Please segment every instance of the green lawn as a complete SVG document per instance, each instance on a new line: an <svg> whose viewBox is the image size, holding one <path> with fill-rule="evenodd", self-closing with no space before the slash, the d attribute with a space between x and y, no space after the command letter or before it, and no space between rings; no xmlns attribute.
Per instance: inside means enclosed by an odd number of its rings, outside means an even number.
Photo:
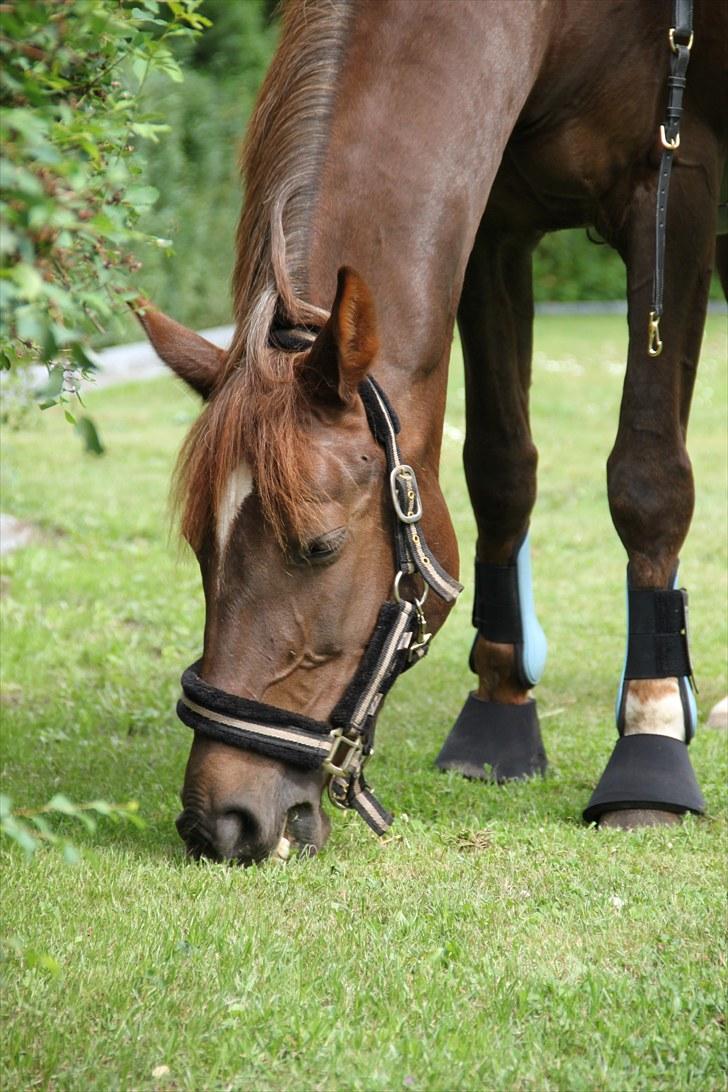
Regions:
<svg viewBox="0 0 728 1092"><path fill-rule="evenodd" d="M399 815L391 838L380 844L356 817L336 815L330 843L318 858L243 870L187 863L173 825L190 735L172 716L179 672L199 651L203 613L196 566L176 549L165 505L173 457L196 410L195 400L170 379L100 391L87 398L109 451L103 459L80 456L77 439L56 410L3 439L3 510L41 523L44 541L2 561L3 785L18 805L41 804L61 790L74 799L138 800L146 829L102 824L94 836L72 828L83 859L72 867L51 849L28 861L19 850L4 848L2 915L2 1085L3 1090L212 1089L696 1089L724 1089L726 736L702 727L691 751L710 814L679 827L626 834L585 828L579 815L615 741L612 707L624 646L624 556L608 516L604 464L615 432L627 333L623 318L547 317L537 323L533 425L540 452L540 495L532 530L537 601L551 652L539 699L551 774L543 781L498 788L435 773L433 759L473 680L468 671L470 587L423 664L397 684L383 716L371 774L378 796ZM697 507L680 574L689 591L701 718L726 691L726 554L725 319L714 315L707 330L689 440L698 486ZM460 467L463 393L459 356L455 351L442 476L462 543L463 570L470 586L473 530ZM44 969L32 953L51 955L59 970Z"/></svg>

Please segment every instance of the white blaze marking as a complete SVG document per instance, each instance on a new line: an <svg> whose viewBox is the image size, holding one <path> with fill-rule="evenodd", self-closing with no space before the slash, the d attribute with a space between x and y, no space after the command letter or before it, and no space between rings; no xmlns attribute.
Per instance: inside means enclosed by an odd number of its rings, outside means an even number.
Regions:
<svg viewBox="0 0 728 1092"><path fill-rule="evenodd" d="M649 692L640 694L633 681L629 683L625 709L625 734L655 734L672 737L684 742L685 738L683 706L680 697L677 680L660 680L660 688L663 692L658 695L650 695Z"/></svg>
<svg viewBox="0 0 728 1092"><path fill-rule="evenodd" d="M251 493L253 484L250 470L246 463L241 463L230 475L224 491L217 520L217 537L219 552L223 553L232 527L239 510L247 496Z"/></svg>

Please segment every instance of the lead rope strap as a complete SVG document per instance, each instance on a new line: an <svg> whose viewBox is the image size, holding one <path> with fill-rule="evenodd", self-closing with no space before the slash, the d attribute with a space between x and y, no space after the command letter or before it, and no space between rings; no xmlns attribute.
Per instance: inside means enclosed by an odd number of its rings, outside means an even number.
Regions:
<svg viewBox="0 0 728 1092"><path fill-rule="evenodd" d="M659 327L663 311L664 275L667 209L670 179L674 153L680 146L679 128L682 111L687 69L694 38L692 0L673 0L673 24L668 35L671 55L667 104L664 124L660 126L660 141L663 150L659 169L656 206L655 257L651 308L648 325L648 354L652 357L659 356L663 348Z"/></svg>

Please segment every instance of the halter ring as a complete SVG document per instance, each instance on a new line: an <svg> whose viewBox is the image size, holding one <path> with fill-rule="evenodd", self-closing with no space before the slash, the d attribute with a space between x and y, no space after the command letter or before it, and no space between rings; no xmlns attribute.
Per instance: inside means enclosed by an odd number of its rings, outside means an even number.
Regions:
<svg viewBox="0 0 728 1092"><path fill-rule="evenodd" d="M399 589L400 583L403 576L412 575L402 570L397 572L394 580L393 591L394 600L398 603L403 602ZM427 598L429 592L429 588L427 584L423 582L424 588L422 598L414 597L414 603L417 609L421 610Z"/></svg>

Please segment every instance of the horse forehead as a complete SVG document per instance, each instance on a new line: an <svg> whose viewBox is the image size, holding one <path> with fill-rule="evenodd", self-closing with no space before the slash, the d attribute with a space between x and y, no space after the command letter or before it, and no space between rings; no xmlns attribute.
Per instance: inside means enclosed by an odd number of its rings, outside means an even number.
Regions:
<svg viewBox="0 0 728 1092"><path fill-rule="evenodd" d="M231 471L221 493L221 498L217 514L216 527L217 542L220 553L224 551L235 519L246 497L252 492L253 484L252 472L247 463L243 461Z"/></svg>

